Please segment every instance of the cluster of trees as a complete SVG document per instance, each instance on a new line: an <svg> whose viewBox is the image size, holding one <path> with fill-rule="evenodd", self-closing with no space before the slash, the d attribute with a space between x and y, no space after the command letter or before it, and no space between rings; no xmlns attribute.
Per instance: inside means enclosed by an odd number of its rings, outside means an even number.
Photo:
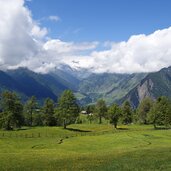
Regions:
<svg viewBox="0 0 171 171"><path fill-rule="evenodd" d="M131 104L127 101L126 101L120 106L116 104L112 104L111 106L107 107L105 101L101 99L99 100L98 101L96 105L92 105L87 107L86 109L88 114L90 113L94 113L97 118L98 116L99 120L99 124L102 123L102 118L108 119L109 120L111 124L113 124L116 129L118 124L118 123L125 124L135 123L144 124L153 124L155 129L158 126L162 126L168 129L171 125L171 100L164 96L163 96L161 97L160 97L155 101L149 98L144 98L136 109L132 109ZM91 123L93 119L92 115L88 115L88 119L89 119Z"/></svg>
<svg viewBox="0 0 171 171"><path fill-rule="evenodd" d="M66 89L62 94L57 103L56 103L50 98L45 99L43 106L39 105L36 97L32 96L27 102L23 104L20 99L15 93L7 91L3 92L0 97L0 127L8 130L16 128L20 128L22 126L59 126L63 125L64 129L68 125L72 123L80 123L79 118L80 109L76 101L76 99L72 91ZM127 100L120 106L116 104L112 104L111 106L107 106L103 98L97 101L96 105L90 105L85 108L87 112L87 119L91 122L95 119L93 118L98 118L100 125L103 118L110 121L110 123L114 125L115 128L117 128L118 123L125 124L135 123L146 124L153 124L156 129L158 125L167 128L171 126L171 101L166 97L162 96L155 101L149 98L144 98L136 109L132 109L131 104Z"/></svg>
<svg viewBox="0 0 171 171"><path fill-rule="evenodd" d="M87 114L88 114L87 118L90 122L91 123L95 117L99 119L99 124L103 123L102 122L102 118L103 118L110 121L110 123L114 125L115 128L117 128L118 121L119 122L121 122L123 124L128 124L132 123L132 117L133 111L129 102L127 101L124 102L122 106L117 105L119 104L114 104L108 107L103 99L99 99L96 104L97 105L91 105L86 107Z"/></svg>
<svg viewBox="0 0 171 171"><path fill-rule="evenodd" d="M33 96L24 104L23 105L20 99L16 94L12 92L6 91L1 94L0 105L1 110L0 115L0 127L5 129L8 130L16 128L20 128L22 126L48 126L63 125L65 129L67 125L75 122L79 114L79 107L76 102L76 98L75 98L73 93L69 90L65 90L62 94L57 103L57 105L55 105L54 101L49 98L45 99L44 104L41 108L36 99L37 98Z"/></svg>

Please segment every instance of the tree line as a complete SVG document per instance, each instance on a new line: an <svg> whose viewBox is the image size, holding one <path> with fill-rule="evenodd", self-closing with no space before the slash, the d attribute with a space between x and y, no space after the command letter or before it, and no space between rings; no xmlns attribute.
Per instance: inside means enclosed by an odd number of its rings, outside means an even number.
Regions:
<svg viewBox="0 0 171 171"><path fill-rule="evenodd" d="M65 90L60 97L56 103L52 99L48 98L44 100L44 105L40 106L35 96L33 96L30 98L23 104L19 96L17 96L14 92L6 91L2 92L0 98L0 128L8 130L19 128L23 126L63 126L65 130L68 125L74 123L81 123L81 120L79 120L79 114L81 110L86 110L87 119L91 123L95 118L99 120L99 124L101 124L103 119L107 120L117 128L118 123L125 124L137 123L142 124L153 124L155 128L160 127L169 128L171 125L171 102L168 98L163 96L154 101L150 98L146 98L141 101L137 109L133 109L129 101L125 101L122 105L114 104L107 106L103 99L99 99L95 105L90 105L83 107L78 106L76 98L71 90Z"/></svg>
<svg viewBox="0 0 171 171"><path fill-rule="evenodd" d="M143 99L140 103L136 109L133 109L129 101L125 101L122 105L119 106L118 104L111 104L113 105L107 107L105 101L102 99L98 100L96 105L94 106L88 106L86 110L87 110L88 113L94 112L99 119L99 123L103 122L102 121L102 117L109 120L111 124L113 124L116 129L118 124L118 123L125 124L137 123L140 124L153 124L155 128L159 127L166 128L170 128L171 126L171 100L164 96L162 96L153 101L152 99L148 97ZM90 115L88 118L90 119Z"/></svg>
<svg viewBox="0 0 171 171"><path fill-rule="evenodd" d="M79 115L79 107L76 101L76 99L72 91L68 90L65 90L62 94L57 103L57 105L55 105L55 103L52 99L48 98L44 100L44 102L43 106L40 106L35 96L33 96L29 99L23 104L20 99L14 92L6 91L5 91L1 94L0 105L1 112L0 113L0 127L4 129L9 130L16 128L20 128L22 126L59 126L63 125L65 129L68 124L75 123L76 120Z"/></svg>

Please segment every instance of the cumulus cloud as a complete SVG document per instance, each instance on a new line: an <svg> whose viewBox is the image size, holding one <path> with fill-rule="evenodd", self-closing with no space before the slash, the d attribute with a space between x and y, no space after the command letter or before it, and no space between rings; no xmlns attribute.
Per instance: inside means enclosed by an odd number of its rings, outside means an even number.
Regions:
<svg viewBox="0 0 171 171"><path fill-rule="evenodd" d="M64 42L58 39L55 39L47 41L44 45L44 49L48 51L49 50L54 51L59 54L62 53L60 54L66 53L71 55L73 53L87 50L94 49L97 47L98 43L99 42L90 42L92 43L86 42L80 43L68 42Z"/></svg>
<svg viewBox="0 0 171 171"><path fill-rule="evenodd" d="M0 19L1 17L0 24L0 62L1 66L8 67L12 67L19 64L21 61L31 59L29 58L34 58L35 54L38 53L40 46L40 41L38 38L45 36L46 32L46 28L40 28L32 19L30 11L25 7L24 6L24 1L22 0L0 0Z"/></svg>
<svg viewBox="0 0 171 171"><path fill-rule="evenodd" d="M113 72L122 73L147 72L156 71L164 67L171 65L171 27L166 29L156 31L149 35L143 35L145 34L131 36L127 41L116 43L106 41L103 45L107 50L97 50L97 47L103 43L95 42L85 42L79 43L71 42L67 42L57 39L48 38L48 29L39 25L39 23L33 20L32 15L28 8L24 6L24 0L0 0L0 51L0 65L1 69L16 68L22 66L27 67L37 72L47 72L59 65L63 63L75 68L85 68L90 70L93 72ZM57 16L50 16L49 19L57 21L58 20Z"/></svg>
<svg viewBox="0 0 171 171"><path fill-rule="evenodd" d="M83 55L79 55L93 50L98 46L98 42L85 42L79 43L69 42L65 42L58 39L51 39L53 40L49 40L43 44L43 50L42 52L38 54L37 58L41 59L43 65L41 65L38 63L37 62L37 67L36 69L32 68L36 71L39 72L47 72L53 69L57 66L62 64L66 64L72 66L72 64L76 63L79 64L79 62L77 62L81 60L81 58L85 58L85 56ZM78 68L78 67L73 66L73 67Z"/></svg>
<svg viewBox="0 0 171 171"><path fill-rule="evenodd" d="M107 62L104 63L106 69L110 70L112 72L148 72L155 71L167 66L171 65L171 49L170 51L171 45L171 26L170 28L161 30L159 30L149 35L143 35L145 34L140 35L132 36L130 38L127 42L123 42L115 44L113 44L111 49L107 51L101 52L96 52L92 54L93 57L98 59L105 54L104 56L107 57L103 60L105 61L105 59L109 60L109 63L114 63L111 65L111 69L107 67Z"/></svg>
<svg viewBox="0 0 171 171"><path fill-rule="evenodd" d="M107 46L105 45L110 45L110 49L102 51L95 51L91 53L89 57L88 56L89 61L86 61L87 57L81 59L80 57L79 65L80 67L87 68L93 68L93 71L98 72L113 72L122 73L145 72L150 72L159 70L164 67L167 67L171 65L171 27L169 27L169 28L161 30L156 31L153 33L149 35L143 35L145 34L131 36L128 41L125 41L117 43L110 43L108 42L103 45ZM76 64L72 64L76 67Z"/></svg>
<svg viewBox="0 0 171 171"><path fill-rule="evenodd" d="M47 72L52 69L56 66L62 63L67 63L67 59L74 58L75 54L84 53L85 51L95 49L98 43L96 42L84 42L82 43L66 42L56 39L51 39L47 40L48 29L40 27L38 23L32 19L31 12L24 5L24 0L0 0L0 34L0 65L1 69L8 69L15 68L23 66L23 67L27 67L35 71L40 72ZM50 19L53 20L57 20L57 16L51 16Z"/></svg>

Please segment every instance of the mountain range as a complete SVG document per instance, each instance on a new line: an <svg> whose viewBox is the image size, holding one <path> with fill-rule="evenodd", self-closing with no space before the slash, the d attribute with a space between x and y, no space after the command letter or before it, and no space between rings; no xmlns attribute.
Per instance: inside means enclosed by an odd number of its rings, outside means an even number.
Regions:
<svg viewBox="0 0 171 171"><path fill-rule="evenodd" d="M81 70L74 69L66 65L61 65L61 66L46 74L36 73L26 68L19 68L14 70L0 71L0 92L7 90L14 91L22 97L23 101L25 101L34 94L41 103L45 98L49 97L56 101L61 94L64 90L69 89L73 90L78 101L81 105L94 104L99 98L103 98L107 104L117 103L121 103L126 100L130 101L133 107L136 107L143 98L148 96L154 99L162 95L164 95L171 98L171 67L161 69L160 71L151 73L139 73L127 74L105 73L98 74L96 73L92 73L85 69L79 69Z"/></svg>

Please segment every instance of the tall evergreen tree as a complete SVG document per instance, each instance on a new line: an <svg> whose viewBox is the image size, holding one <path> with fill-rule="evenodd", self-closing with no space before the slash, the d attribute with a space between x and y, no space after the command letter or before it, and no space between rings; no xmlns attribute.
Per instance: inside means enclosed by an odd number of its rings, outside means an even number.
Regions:
<svg viewBox="0 0 171 171"><path fill-rule="evenodd" d="M171 124L171 102L167 97L161 96L163 97L159 97L156 102L155 102L148 115L148 118L149 122L153 123L154 127L155 128L156 128L158 124L158 126L162 126L162 125L166 127L167 129Z"/></svg>
<svg viewBox="0 0 171 171"><path fill-rule="evenodd" d="M62 120L64 129L66 129L66 126L70 124L75 122L77 117L79 116L79 107L76 101L76 99L72 91L70 90L65 90L62 94L60 98L59 99L57 109L57 113L56 113L58 117Z"/></svg>
<svg viewBox="0 0 171 171"><path fill-rule="evenodd" d="M86 108L86 110L87 114L94 113L95 109L95 105L88 105Z"/></svg>
<svg viewBox="0 0 171 171"><path fill-rule="evenodd" d="M121 117L121 111L120 107L116 104L113 104L113 105L109 107L108 112L110 123L112 123L113 124L116 129L117 127L118 122L120 115Z"/></svg>
<svg viewBox="0 0 171 171"><path fill-rule="evenodd" d="M33 126L33 114L37 112L35 111L38 110L38 104L35 96L32 96L26 103L24 107L24 111L25 115L26 124L30 126Z"/></svg>
<svg viewBox="0 0 171 171"><path fill-rule="evenodd" d="M122 106L122 122L125 124L130 124L132 121L132 109L130 104L129 101L125 101Z"/></svg>
<svg viewBox="0 0 171 171"><path fill-rule="evenodd" d="M96 113L99 119L99 124L103 123L102 122L102 117L105 117L105 115L107 112L107 107L105 101L103 99L99 99L97 102L96 107Z"/></svg>
<svg viewBox="0 0 171 171"><path fill-rule="evenodd" d="M2 128L9 130L17 127L21 127L21 126L23 123L23 115L22 117L23 111L23 106L19 99L16 95L17 94L7 91L6 91L2 93L1 100L2 113L0 113L0 124Z"/></svg>
<svg viewBox="0 0 171 171"><path fill-rule="evenodd" d="M139 122L145 124L147 124L147 115L150 110L152 107L153 103L152 99L148 98L144 98L139 105L137 109L137 113Z"/></svg>
<svg viewBox="0 0 171 171"><path fill-rule="evenodd" d="M44 121L44 125L48 126L52 126L55 125L54 110L54 104L53 100L52 100L49 98L47 98L44 103L43 109Z"/></svg>

